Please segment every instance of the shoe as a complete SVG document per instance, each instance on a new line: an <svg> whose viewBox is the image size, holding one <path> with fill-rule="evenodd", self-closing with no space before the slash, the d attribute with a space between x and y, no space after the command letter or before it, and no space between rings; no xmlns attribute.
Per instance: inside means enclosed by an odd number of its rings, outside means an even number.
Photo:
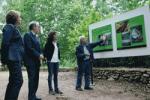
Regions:
<svg viewBox="0 0 150 100"><path fill-rule="evenodd" d="M59 90L56 90L55 93L58 94L62 94L64 93Z"/></svg>
<svg viewBox="0 0 150 100"><path fill-rule="evenodd" d="M83 89L81 88L76 88L77 91L83 91Z"/></svg>
<svg viewBox="0 0 150 100"><path fill-rule="evenodd" d="M91 87L86 87L83 89L88 90L93 90L93 88Z"/></svg>
<svg viewBox="0 0 150 100"><path fill-rule="evenodd" d="M35 100L43 100L40 98L36 97Z"/></svg>
<svg viewBox="0 0 150 100"><path fill-rule="evenodd" d="M54 95L55 95L55 93L52 89L51 91L50 89L49 94Z"/></svg>

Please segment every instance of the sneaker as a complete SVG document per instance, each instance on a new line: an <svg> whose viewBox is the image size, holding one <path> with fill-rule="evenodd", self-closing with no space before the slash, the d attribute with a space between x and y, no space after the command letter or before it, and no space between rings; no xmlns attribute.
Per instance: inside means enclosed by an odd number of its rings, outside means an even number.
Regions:
<svg viewBox="0 0 150 100"><path fill-rule="evenodd" d="M40 98L36 97L35 100L43 100Z"/></svg>
<svg viewBox="0 0 150 100"><path fill-rule="evenodd" d="M59 90L55 91L56 94L63 94L63 92Z"/></svg>
<svg viewBox="0 0 150 100"><path fill-rule="evenodd" d="M49 94L54 95L55 95L55 93L52 89L51 91L50 89Z"/></svg>
<svg viewBox="0 0 150 100"><path fill-rule="evenodd" d="M81 88L76 88L77 91L83 91L83 89Z"/></svg>
<svg viewBox="0 0 150 100"><path fill-rule="evenodd" d="M83 89L88 90L93 90L93 88L91 87L86 87Z"/></svg>

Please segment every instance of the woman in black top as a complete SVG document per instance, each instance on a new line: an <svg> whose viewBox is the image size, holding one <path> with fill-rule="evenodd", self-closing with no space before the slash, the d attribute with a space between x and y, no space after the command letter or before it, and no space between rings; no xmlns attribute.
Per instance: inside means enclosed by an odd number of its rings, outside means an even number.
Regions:
<svg viewBox="0 0 150 100"><path fill-rule="evenodd" d="M50 32L48 36L48 37L44 50L44 57L46 58L48 67L48 73L49 71L48 75L49 73L48 77L49 93L55 94L53 93L61 94L63 93L59 90L58 85L58 73L59 65L60 55L60 51L58 46L56 32ZM54 89L53 91L52 82L52 76L54 76Z"/></svg>

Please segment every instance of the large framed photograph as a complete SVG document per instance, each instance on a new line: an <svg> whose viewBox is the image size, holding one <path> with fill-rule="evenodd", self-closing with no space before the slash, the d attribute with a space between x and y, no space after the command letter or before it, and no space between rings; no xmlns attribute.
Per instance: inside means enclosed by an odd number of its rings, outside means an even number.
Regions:
<svg viewBox="0 0 150 100"><path fill-rule="evenodd" d="M95 52L108 51L113 50L112 39L112 29L111 25L105 25L107 26L100 27L92 30L92 42L96 42L101 40L100 39L103 37L106 37L105 42L104 40L101 46L99 46L96 47L92 50Z"/></svg>
<svg viewBox="0 0 150 100"><path fill-rule="evenodd" d="M116 28L116 35L117 43L117 47L118 51L120 49L135 48L142 47L146 47L147 43L146 45L146 36L145 32L144 19L144 15L139 15L141 16L137 16L120 22L118 22L115 24Z"/></svg>
<svg viewBox="0 0 150 100"><path fill-rule="evenodd" d="M149 5L147 6L141 7L125 13L115 16L112 17L89 25L89 37L90 43L98 41L103 35L106 35L107 39L106 40L103 44L102 46L97 46L99 47L94 48L94 57L95 59L106 58L128 57L135 56L145 56L150 55L150 7Z"/></svg>

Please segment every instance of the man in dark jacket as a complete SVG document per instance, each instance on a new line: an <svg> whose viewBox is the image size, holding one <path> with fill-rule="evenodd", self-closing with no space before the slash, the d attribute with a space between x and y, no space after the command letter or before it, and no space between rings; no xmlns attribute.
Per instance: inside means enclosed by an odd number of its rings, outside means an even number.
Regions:
<svg viewBox="0 0 150 100"><path fill-rule="evenodd" d="M29 89L28 100L41 100L41 99L36 97L36 93L38 88L39 78L40 61L40 60L44 58L41 53L40 45L39 40L37 36L37 33L38 35L40 29L38 28L40 27L38 23L38 22L33 21L33 23L32 21L29 25L29 28L30 32L25 34L24 38L25 50L25 64L27 68L27 70L29 81Z"/></svg>
<svg viewBox="0 0 150 100"><path fill-rule="evenodd" d="M82 77L84 73L85 83L84 89L88 90L92 90L94 89L90 87L90 76L91 64L91 60L95 59L94 58L93 55L93 51L92 49L97 46L100 45L102 45L103 41L101 41L94 43L88 44L86 38L83 36L82 36L78 39L80 39L80 44L81 45L77 46L76 50L77 62L78 66L77 81L76 86L76 90L81 91L82 91L81 84L82 86L81 82L82 84Z"/></svg>

